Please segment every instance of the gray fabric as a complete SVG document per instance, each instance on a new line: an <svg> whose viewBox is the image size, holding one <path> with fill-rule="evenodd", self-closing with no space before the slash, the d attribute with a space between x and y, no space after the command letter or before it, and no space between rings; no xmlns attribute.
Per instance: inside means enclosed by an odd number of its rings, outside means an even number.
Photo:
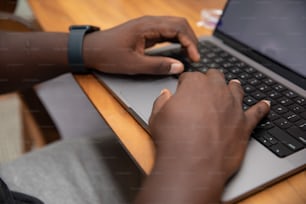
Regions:
<svg viewBox="0 0 306 204"><path fill-rule="evenodd" d="M115 135L109 135L96 139L68 139L60 141L42 149L30 153L10 163L4 164L0 167L0 176L7 184L11 190L21 192L38 198L47 204L97 204L105 203L113 204L130 203L133 199L141 183L142 174L139 171L118 142Z"/></svg>
<svg viewBox="0 0 306 204"><path fill-rule="evenodd" d="M39 85L36 88L38 94L56 125L63 139L42 149L34 151L12 162L0 165L0 176L7 184L10 190L21 192L38 198L48 204L113 204L130 203L133 199L141 182L142 175L130 158L120 145L116 136L106 124L102 117L98 113L75 81L71 74L66 74Z"/></svg>

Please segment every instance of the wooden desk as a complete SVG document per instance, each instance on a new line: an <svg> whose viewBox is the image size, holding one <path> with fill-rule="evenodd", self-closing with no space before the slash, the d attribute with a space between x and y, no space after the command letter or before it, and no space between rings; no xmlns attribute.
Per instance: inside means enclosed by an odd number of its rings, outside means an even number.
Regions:
<svg viewBox="0 0 306 204"><path fill-rule="evenodd" d="M130 19L145 15L166 15L183 16L187 18L197 35L208 35L212 32L198 27L197 28L196 23L200 18L200 11L204 8L222 8L226 0L146 0L85 0L55 0L51 1L39 0L28 0L37 19L45 31L56 31L67 32L69 25L74 24L91 24L99 26L103 29L109 28ZM146 173L149 173L154 163L154 146L149 136L100 83L96 80L94 76L89 75L87 76L76 76L76 78L82 88L97 109L113 129L126 147ZM274 204L284 203L299 204L306 203L306 172L304 171L256 194L241 202L242 203L265 203Z"/></svg>

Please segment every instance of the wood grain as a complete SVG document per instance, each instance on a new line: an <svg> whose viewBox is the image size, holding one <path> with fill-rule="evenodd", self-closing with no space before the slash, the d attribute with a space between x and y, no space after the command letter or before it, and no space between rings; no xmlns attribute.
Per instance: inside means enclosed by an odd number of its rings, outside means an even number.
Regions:
<svg viewBox="0 0 306 204"><path fill-rule="evenodd" d="M211 0L145 0L85 0L54 0L50 1L36 0L31 0L29 2L40 24L45 31L55 31L68 32L68 27L72 24L90 24L99 26L103 29L109 28L124 22L130 19L139 17L145 15L165 15L185 17L190 23L195 32L202 35L211 33L212 32L196 26L196 22L200 20L200 11L204 8L222 8L226 0L211 1Z"/></svg>
<svg viewBox="0 0 306 204"><path fill-rule="evenodd" d="M124 22L130 19L145 15L166 15L181 16L186 18L198 36L211 34L211 31L195 26L200 19L200 10L206 8L222 8L226 0L132 0L55 0L51 1L41 0L28 0L40 24L45 31L54 31L67 32L69 25L74 24L91 24L99 26L103 29L109 28ZM89 75L87 76L76 76L76 78L82 88L97 109L116 133L124 145L146 173L149 173L154 163L154 146L149 136L125 110L107 90L96 80L94 76ZM243 204L306 204L306 173L303 171L268 188L242 201Z"/></svg>
<svg viewBox="0 0 306 204"><path fill-rule="evenodd" d="M84 91L102 116L116 134L124 145L146 174L149 174L153 166L155 156L155 151L153 143L149 135L137 122L117 101L108 91L105 87L101 86L101 84L94 76L90 75L82 76L80 75L75 77Z"/></svg>

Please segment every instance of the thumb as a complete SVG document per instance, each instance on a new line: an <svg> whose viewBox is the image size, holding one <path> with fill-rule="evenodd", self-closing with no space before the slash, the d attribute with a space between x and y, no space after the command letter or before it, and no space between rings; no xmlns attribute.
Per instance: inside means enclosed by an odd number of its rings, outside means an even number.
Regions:
<svg viewBox="0 0 306 204"><path fill-rule="evenodd" d="M150 124L151 122L151 120L154 119L155 116L159 113L162 108L170 98L171 98L172 94L168 89L163 89L160 94L154 102L151 115L149 121Z"/></svg>
<svg viewBox="0 0 306 204"><path fill-rule="evenodd" d="M168 57L155 56L141 55L138 60L142 66L140 70L139 68L138 71L143 73L146 74L178 74L184 71L184 65L179 61L175 59Z"/></svg>

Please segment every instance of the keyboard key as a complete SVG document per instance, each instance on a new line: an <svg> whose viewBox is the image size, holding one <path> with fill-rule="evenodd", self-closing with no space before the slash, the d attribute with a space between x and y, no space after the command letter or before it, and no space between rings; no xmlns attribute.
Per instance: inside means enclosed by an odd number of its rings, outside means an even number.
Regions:
<svg viewBox="0 0 306 204"><path fill-rule="evenodd" d="M206 66L209 68L218 68L221 66L219 64L215 63L208 63Z"/></svg>
<svg viewBox="0 0 306 204"><path fill-rule="evenodd" d="M233 63L238 61L238 59L237 58L232 56L233 57L229 57L228 60L229 62Z"/></svg>
<svg viewBox="0 0 306 204"><path fill-rule="evenodd" d="M233 66L233 64L231 63L225 62L227 63L223 63L222 66L225 68L229 68Z"/></svg>
<svg viewBox="0 0 306 204"><path fill-rule="evenodd" d="M256 104L257 100L256 100L252 97L250 96L246 96L243 101L245 102L243 103L245 103L249 106L251 106L255 104Z"/></svg>
<svg viewBox="0 0 306 204"><path fill-rule="evenodd" d="M225 74L229 72L225 69L221 67L219 67L218 70L223 73Z"/></svg>
<svg viewBox="0 0 306 204"><path fill-rule="evenodd" d="M273 86L273 89L277 91L277 92L281 92L287 89L282 85L278 84L277 84Z"/></svg>
<svg viewBox="0 0 306 204"><path fill-rule="evenodd" d="M237 67L242 68L246 67L246 64L243 62L236 62L235 65Z"/></svg>
<svg viewBox="0 0 306 204"><path fill-rule="evenodd" d="M258 138L258 140L264 145L268 147L272 145L269 141L269 140L263 137Z"/></svg>
<svg viewBox="0 0 306 204"><path fill-rule="evenodd" d="M234 74L237 74L241 72L241 69L237 67L233 67L228 70Z"/></svg>
<svg viewBox="0 0 306 204"><path fill-rule="evenodd" d="M243 105L243 110L245 111L250 107L248 105L244 104Z"/></svg>
<svg viewBox="0 0 306 204"><path fill-rule="evenodd" d="M202 47L200 48L199 49L200 54L204 56L209 53L211 52L208 48Z"/></svg>
<svg viewBox="0 0 306 204"><path fill-rule="evenodd" d="M268 140L272 145L279 143L278 142L274 137L268 134L264 137L264 138Z"/></svg>
<svg viewBox="0 0 306 204"><path fill-rule="evenodd" d="M265 84L261 84L257 86L258 89L263 92L267 92L271 90L271 88Z"/></svg>
<svg viewBox="0 0 306 204"><path fill-rule="evenodd" d="M200 68L206 65L202 64L204 63L198 62L193 62L189 64L194 68Z"/></svg>
<svg viewBox="0 0 306 204"><path fill-rule="evenodd" d="M245 72L241 73L238 75L239 79L244 80L246 80L250 78L251 76L247 73L243 73Z"/></svg>
<svg viewBox="0 0 306 204"><path fill-rule="evenodd" d="M299 114L302 118L306 119L306 111L303 112Z"/></svg>
<svg viewBox="0 0 306 204"><path fill-rule="evenodd" d="M272 106L272 110L274 110L277 114L281 114L280 115L285 113L288 112L288 109L281 105L274 105L276 106Z"/></svg>
<svg viewBox="0 0 306 204"><path fill-rule="evenodd" d="M254 78L252 78L248 80L248 83L254 86L259 85L261 83L258 79Z"/></svg>
<svg viewBox="0 0 306 204"><path fill-rule="evenodd" d="M222 51L222 49L218 47L214 47L210 49L214 52L217 53L218 53Z"/></svg>
<svg viewBox="0 0 306 204"><path fill-rule="evenodd" d="M298 96L295 92L288 90L283 93L283 94L289 98L294 98Z"/></svg>
<svg viewBox="0 0 306 204"><path fill-rule="evenodd" d="M224 58L231 56L227 53L228 52L222 51L220 53L219 51L219 56L223 57Z"/></svg>
<svg viewBox="0 0 306 204"><path fill-rule="evenodd" d="M297 98L292 99L299 104L299 105L304 106L306 105L306 101L305 98L299 97L295 97Z"/></svg>
<svg viewBox="0 0 306 204"><path fill-rule="evenodd" d="M305 145L306 145L306 135L305 131L303 131L299 128L295 126L291 127L286 131L289 133L289 134L293 136Z"/></svg>
<svg viewBox="0 0 306 204"><path fill-rule="evenodd" d="M299 105L295 104L291 105L290 104L289 109L290 109L294 112L296 113L300 113L305 111L305 109Z"/></svg>
<svg viewBox="0 0 306 204"><path fill-rule="evenodd" d="M264 83L270 86L276 83L275 82L275 81L269 78L267 78L263 80Z"/></svg>
<svg viewBox="0 0 306 204"><path fill-rule="evenodd" d="M266 119L265 119L263 120L262 120L258 126L255 128L261 128L266 129L266 130L271 128L275 126L271 123L272 122Z"/></svg>
<svg viewBox="0 0 306 204"><path fill-rule="evenodd" d="M292 124L288 121L282 118L278 119L273 122L279 127L283 129L286 129L292 126Z"/></svg>
<svg viewBox="0 0 306 204"><path fill-rule="evenodd" d="M303 144L302 144L294 138L292 137L287 133L281 129L277 127L271 128L273 129L268 130L269 133L278 140L289 148L294 151L298 151L298 150L303 148L304 147Z"/></svg>
<svg viewBox="0 0 306 204"><path fill-rule="evenodd" d="M213 62L208 58L204 58L206 57L202 58L201 61L205 64Z"/></svg>
<svg viewBox="0 0 306 204"><path fill-rule="evenodd" d="M217 63L221 63L224 62L224 59L220 57L216 58L213 60Z"/></svg>
<svg viewBox="0 0 306 204"><path fill-rule="evenodd" d="M234 74L230 73L226 73L225 75L225 79L228 81L233 80L231 79L236 79L237 78Z"/></svg>
<svg viewBox="0 0 306 204"><path fill-rule="evenodd" d="M206 73L208 70L208 68L204 66L202 67L201 67L197 69L199 72Z"/></svg>
<svg viewBox="0 0 306 204"><path fill-rule="evenodd" d="M264 137L268 134L267 130L263 129L265 128L261 128L258 126L253 130L252 134L252 138L253 137L257 139L262 138L260 137Z"/></svg>
<svg viewBox="0 0 306 204"><path fill-rule="evenodd" d="M289 155L293 152L290 150L284 145L280 143L277 144L273 145L268 149L272 149L270 150L276 154L276 155L280 157L284 157Z"/></svg>
<svg viewBox="0 0 306 204"><path fill-rule="evenodd" d="M285 97L282 97L277 100L281 103L279 104L281 104L285 106L291 105L293 102L293 101Z"/></svg>
<svg viewBox="0 0 306 204"><path fill-rule="evenodd" d="M208 54L207 52L206 57L210 59L216 57L216 54L211 52L209 53Z"/></svg>
<svg viewBox="0 0 306 204"><path fill-rule="evenodd" d="M264 79L265 77L265 75L259 72L258 72L254 74L255 78L256 78L260 80L260 79Z"/></svg>
<svg viewBox="0 0 306 204"><path fill-rule="evenodd" d="M285 119L291 122L295 122L301 119L300 118L297 114L296 114L290 111L284 114Z"/></svg>
<svg viewBox="0 0 306 204"><path fill-rule="evenodd" d="M250 93L256 90L256 88L252 86L247 84L248 85L246 85L243 87L245 92L248 93Z"/></svg>
<svg viewBox="0 0 306 204"><path fill-rule="evenodd" d="M300 120L295 123L295 124L304 131L306 131L306 120ZM305 133L306 135L306 132Z"/></svg>
<svg viewBox="0 0 306 204"><path fill-rule="evenodd" d="M253 73L257 71L252 67L248 67L244 70L248 73Z"/></svg>
<svg viewBox="0 0 306 204"><path fill-rule="evenodd" d="M251 92L251 97L252 95L255 99L259 100L263 100L262 99L266 98L266 95L261 92L257 91L256 91L252 93Z"/></svg>
<svg viewBox="0 0 306 204"><path fill-rule="evenodd" d="M273 99L276 99L282 96L277 92L275 91L270 91L269 93L268 91L268 96Z"/></svg>
<svg viewBox="0 0 306 204"><path fill-rule="evenodd" d="M274 112L272 111L270 111L268 115L269 116L267 116L270 121L273 121L279 118L280 116Z"/></svg>

